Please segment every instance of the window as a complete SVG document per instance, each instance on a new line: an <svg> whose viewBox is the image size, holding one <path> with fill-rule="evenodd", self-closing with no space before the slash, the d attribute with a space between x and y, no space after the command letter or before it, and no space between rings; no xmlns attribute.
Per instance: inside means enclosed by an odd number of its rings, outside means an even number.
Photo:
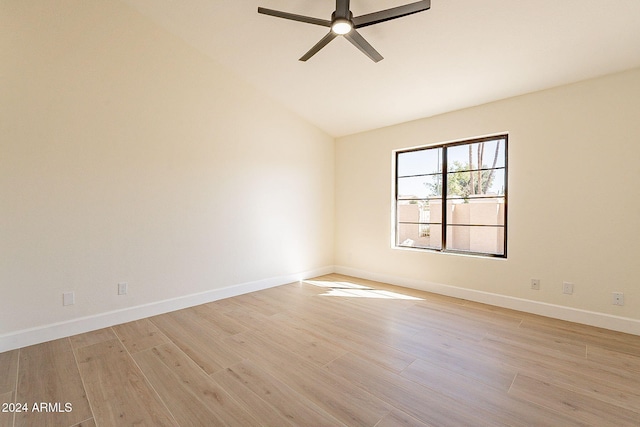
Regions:
<svg viewBox="0 0 640 427"><path fill-rule="evenodd" d="M507 134L395 152L395 246L400 247L501 257L506 257L507 243Z"/></svg>

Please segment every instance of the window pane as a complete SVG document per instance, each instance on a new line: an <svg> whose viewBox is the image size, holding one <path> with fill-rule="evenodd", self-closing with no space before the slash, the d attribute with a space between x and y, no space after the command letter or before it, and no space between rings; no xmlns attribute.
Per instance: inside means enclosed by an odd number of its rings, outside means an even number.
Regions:
<svg viewBox="0 0 640 427"><path fill-rule="evenodd" d="M467 171L461 171L459 172L449 172L447 175L447 198L467 198L471 193L471 173Z"/></svg>
<svg viewBox="0 0 640 427"><path fill-rule="evenodd" d="M398 224L397 241L397 246L408 247L438 249L441 249L441 231L442 227L440 225L418 224L404 224Z"/></svg>
<svg viewBox="0 0 640 427"><path fill-rule="evenodd" d="M448 203L449 207L448 214L448 223L452 224L473 225L504 225L505 211L504 198L483 198L475 199L471 198L463 202L462 200Z"/></svg>
<svg viewBox="0 0 640 427"><path fill-rule="evenodd" d="M484 186L482 194L491 195L505 195L505 179L506 169L497 169L495 170L483 171L484 174L488 174L490 176L483 178Z"/></svg>
<svg viewBox="0 0 640 427"><path fill-rule="evenodd" d="M505 195L505 169L490 169L492 170L472 171L461 171L449 172L447 175L447 182L448 198L467 198L476 195Z"/></svg>
<svg viewBox="0 0 640 427"><path fill-rule="evenodd" d="M425 208L429 210L429 222L434 223L442 223L442 198L436 198L428 201L427 207Z"/></svg>
<svg viewBox="0 0 640 427"><path fill-rule="evenodd" d="M440 175L432 175L428 176L408 177L402 178L398 178L398 188L397 189L398 199L424 199L441 195L442 183L442 179Z"/></svg>
<svg viewBox="0 0 640 427"><path fill-rule="evenodd" d="M396 218L397 222L418 223L442 223L442 210L441 199L432 199L430 200L399 200L397 203L397 214Z"/></svg>
<svg viewBox="0 0 640 427"><path fill-rule="evenodd" d="M448 171L470 170L474 169L489 168L505 167L505 139L497 139L477 143L452 146L447 149L448 167Z"/></svg>
<svg viewBox="0 0 640 427"><path fill-rule="evenodd" d="M427 207L427 202L423 200L418 201L414 200L406 201L397 201L397 222L407 222L416 223L421 222L423 223L430 222L430 213Z"/></svg>
<svg viewBox="0 0 640 427"><path fill-rule="evenodd" d="M401 153L397 155L397 169L398 177L407 176L428 174L442 172L442 148L436 148L432 149L428 149Z"/></svg>
<svg viewBox="0 0 640 427"><path fill-rule="evenodd" d="M447 226L447 249L488 254L504 255L504 227L482 226Z"/></svg>

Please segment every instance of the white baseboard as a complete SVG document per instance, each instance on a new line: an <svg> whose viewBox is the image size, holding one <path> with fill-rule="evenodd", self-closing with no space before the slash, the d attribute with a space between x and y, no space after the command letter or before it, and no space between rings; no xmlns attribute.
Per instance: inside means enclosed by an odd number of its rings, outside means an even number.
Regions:
<svg viewBox="0 0 640 427"><path fill-rule="evenodd" d="M441 284L420 280L406 278L390 275L379 274L343 266L334 266L335 273L406 287L487 304L548 317L636 335L640 335L640 320L584 310L541 302L470 289Z"/></svg>
<svg viewBox="0 0 640 427"><path fill-rule="evenodd" d="M142 305L103 313L18 331L0 336L0 353L18 348L91 331L214 301L331 273L336 273L449 296L549 317L588 325L636 335L640 335L640 324L639 320L513 297L425 281L375 273L343 266L327 266L309 271L259 280Z"/></svg>
<svg viewBox="0 0 640 427"><path fill-rule="evenodd" d="M19 348L112 326L210 302L282 285L313 277L332 273L334 270L333 266L327 266L309 271L259 280L170 299L74 319L27 329L3 335L0 335L0 353Z"/></svg>

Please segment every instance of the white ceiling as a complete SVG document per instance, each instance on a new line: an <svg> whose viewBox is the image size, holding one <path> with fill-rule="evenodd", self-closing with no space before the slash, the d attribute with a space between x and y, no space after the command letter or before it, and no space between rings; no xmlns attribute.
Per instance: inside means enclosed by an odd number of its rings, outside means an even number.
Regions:
<svg viewBox="0 0 640 427"><path fill-rule="evenodd" d="M335 8L335 0L124 0L142 13L331 135L337 137L429 116L640 66L640 0L432 0L430 10L358 30L386 59L375 64L340 36L305 63L297 60L328 32L326 28L257 14L258 6L327 19ZM409 3L415 0L351 0L351 10L355 16Z"/></svg>

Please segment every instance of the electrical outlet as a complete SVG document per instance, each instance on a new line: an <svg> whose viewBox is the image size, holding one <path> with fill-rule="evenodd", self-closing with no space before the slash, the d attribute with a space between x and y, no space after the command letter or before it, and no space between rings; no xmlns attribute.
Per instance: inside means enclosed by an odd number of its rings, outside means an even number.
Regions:
<svg viewBox="0 0 640 427"><path fill-rule="evenodd" d="M540 280L538 279L531 279L530 285L532 290L540 290Z"/></svg>
<svg viewBox="0 0 640 427"><path fill-rule="evenodd" d="M563 282L563 293L566 294L573 294L573 291L574 287L573 283L567 282Z"/></svg>
<svg viewBox="0 0 640 427"><path fill-rule="evenodd" d="M63 306L67 306L72 305L75 303L75 299L74 292L67 292L63 293Z"/></svg>
<svg viewBox="0 0 640 427"><path fill-rule="evenodd" d="M613 292L612 295L612 304L614 305L623 306L624 304L624 294L621 292Z"/></svg>
<svg viewBox="0 0 640 427"><path fill-rule="evenodd" d="M118 295L126 295L128 291L128 283L124 282L120 282L122 283L118 283Z"/></svg>

